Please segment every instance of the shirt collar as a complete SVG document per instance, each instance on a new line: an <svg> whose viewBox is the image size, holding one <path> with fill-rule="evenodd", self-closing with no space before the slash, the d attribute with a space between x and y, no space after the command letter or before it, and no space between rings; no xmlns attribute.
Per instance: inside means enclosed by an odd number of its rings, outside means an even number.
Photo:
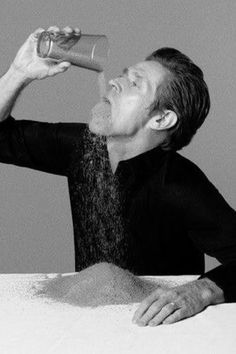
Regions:
<svg viewBox="0 0 236 354"><path fill-rule="evenodd" d="M166 157L169 152L163 150L159 147L157 147L129 159L120 161L117 168L116 173L117 174L121 173L127 175L127 177L131 175L136 178L148 176L159 169Z"/></svg>

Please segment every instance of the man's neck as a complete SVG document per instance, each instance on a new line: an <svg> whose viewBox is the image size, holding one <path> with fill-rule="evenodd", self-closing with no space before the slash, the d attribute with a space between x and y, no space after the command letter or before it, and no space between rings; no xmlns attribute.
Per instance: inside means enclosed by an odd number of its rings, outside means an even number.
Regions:
<svg viewBox="0 0 236 354"><path fill-rule="evenodd" d="M114 174L120 161L130 159L154 148L158 146L159 144L156 138L155 139L148 137L139 136L131 137L127 137L121 136L123 137L107 137L107 148L109 156L111 167Z"/></svg>

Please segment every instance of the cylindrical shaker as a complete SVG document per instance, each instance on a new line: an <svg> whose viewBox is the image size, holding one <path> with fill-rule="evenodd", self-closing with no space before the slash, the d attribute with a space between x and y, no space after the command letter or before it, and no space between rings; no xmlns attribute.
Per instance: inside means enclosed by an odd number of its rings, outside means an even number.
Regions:
<svg viewBox="0 0 236 354"><path fill-rule="evenodd" d="M107 37L104 35L94 35L82 34L77 42L68 50L65 49L57 45L56 37L51 33L47 31L43 31L40 35L38 39L37 50L38 55L43 58L49 57L57 60L68 61L72 64L81 67L99 72L103 71L108 56L109 46Z"/></svg>

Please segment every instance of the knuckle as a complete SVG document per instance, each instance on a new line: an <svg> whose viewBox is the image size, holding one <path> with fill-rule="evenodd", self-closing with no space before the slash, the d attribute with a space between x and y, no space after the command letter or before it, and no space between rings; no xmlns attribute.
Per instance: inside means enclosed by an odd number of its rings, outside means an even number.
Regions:
<svg viewBox="0 0 236 354"><path fill-rule="evenodd" d="M174 288L171 292L171 295L175 298L177 298L179 296L179 292L175 289Z"/></svg>
<svg viewBox="0 0 236 354"><path fill-rule="evenodd" d="M53 25L55 26L51 26L47 29L50 30L59 30L58 26Z"/></svg>
<svg viewBox="0 0 236 354"><path fill-rule="evenodd" d="M155 312L159 310L161 306L160 305L158 302L155 302L152 306L152 308Z"/></svg>
<svg viewBox="0 0 236 354"><path fill-rule="evenodd" d="M160 301L163 302L167 297L168 299L168 294L166 293L161 293L159 296Z"/></svg>
<svg viewBox="0 0 236 354"><path fill-rule="evenodd" d="M148 297L143 300L143 304L146 306L150 306L150 305L154 302L152 301L156 299L152 296L150 296Z"/></svg>
<svg viewBox="0 0 236 354"><path fill-rule="evenodd" d="M184 300L186 299L181 298L177 298L176 300L175 298L175 303L178 304L179 307L184 307L188 306L188 301Z"/></svg>
<svg viewBox="0 0 236 354"><path fill-rule="evenodd" d="M151 299L148 298L144 299L141 305L142 308L144 308L148 306L149 306L150 302L150 300Z"/></svg>
<svg viewBox="0 0 236 354"><path fill-rule="evenodd" d="M156 294L158 297L162 297L166 295L166 291L162 289L160 291L159 288L156 292Z"/></svg>
<svg viewBox="0 0 236 354"><path fill-rule="evenodd" d="M35 33L44 31L44 28L38 27L40 28L38 28L34 31Z"/></svg>
<svg viewBox="0 0 236 354"><path fill-rule="evenodd" d="M64 31L71 32L74 30L69 26L65 26L67 27L64 27Z"/></svg>

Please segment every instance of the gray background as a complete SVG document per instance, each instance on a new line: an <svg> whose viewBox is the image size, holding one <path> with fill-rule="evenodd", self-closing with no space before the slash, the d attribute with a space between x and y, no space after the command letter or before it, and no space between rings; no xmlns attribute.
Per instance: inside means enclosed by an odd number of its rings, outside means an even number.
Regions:
<svg viewBox="0 0 236 354"><path fill-rule="evenodd" d="M235 134L236 130L235 109L235 76L236 2L232 0L80 0L49 1L37 0L1 0L0 23L0 43L1 47L0 70L1 75L6 71L18 49L28 35L38 27L46 27L56 24L62 27L66 25L78 26L86 33L105 33L109 37L111 49L110 64L108 71L108 78L121 73L122 68L143 59L148 53L162 46L173 46L190 56L205 71L205 77L210 89L212 104L211 112L205 124L189 147L181 152L197 163L221 192L232 207L236 208L236 191L235 187L236 175L235 161L236 151ZM0 164L0 273L21 272L70 272L74 270L73 236L71 216L66 178L17 167ZM60 76L31 84L22 94L13 112L16 119L30 119L53 122L60 121L87 121L91 107L96 103L98 96L96 74L82 69L73 68L66 73ZM218 263L207 256L207 269L214 267Z"/></svg>

